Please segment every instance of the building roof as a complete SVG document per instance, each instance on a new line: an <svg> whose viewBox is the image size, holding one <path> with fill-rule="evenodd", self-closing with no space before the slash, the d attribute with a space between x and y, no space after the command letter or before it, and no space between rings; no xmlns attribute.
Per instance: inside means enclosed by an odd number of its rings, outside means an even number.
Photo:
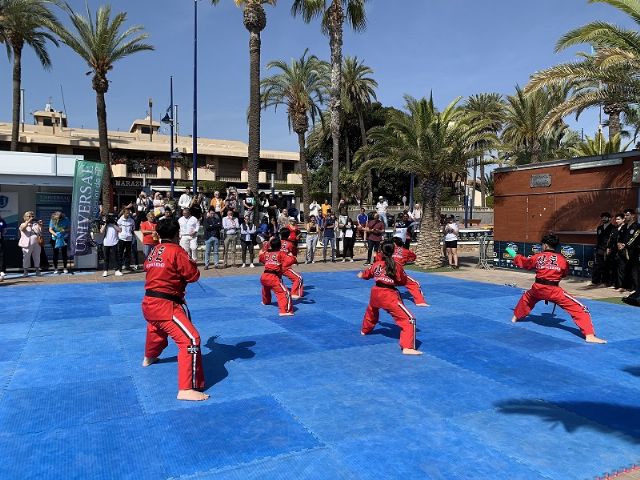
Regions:
<svg viewBox="0 0 640 480"><path fill-rule="evenodd" d="M135 132L137 126L149 126L150 123L154 127L160 128L160 122L154 120L150 122L149 116L147 116L143 119L138 119L134 120L129 130L130 134L131 133Z"/></svg>
<svg viewBox="0 0 640 480"><path fill-rule="evenodd" d="M493 173L503 173L517 171L532 170L557 166L566 165L584 164L595 163L610 160L622 159L632 157L640 157L640 151L636 150L629 151L595 156L590 156L576 157L569 159L552 160L541 162L522 165L496 168Z"/></svg>

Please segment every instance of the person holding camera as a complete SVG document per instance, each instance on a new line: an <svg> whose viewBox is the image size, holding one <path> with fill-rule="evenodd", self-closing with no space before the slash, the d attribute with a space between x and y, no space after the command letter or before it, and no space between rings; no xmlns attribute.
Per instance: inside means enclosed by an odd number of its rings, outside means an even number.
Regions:
<svg viewBox="0 0 640 480"><path fill-rule="evenodd" d="M118 247L119 239L118 235L122 229L118 225L115 215L110 214L102 218L104 223L103 223L100 229L100 233L104 236L103 243L104 270L102 276L107 278L110 262L113 256L113 263L115 271L115 276L121 276L123 275L120 269L120 258L118 254Z"/></svg>
<svg viewBox="0 0 640 480"><path fill-rule="evenodd" d="M40 264L41 250L44 241L42 237L42 230L41 221L35 220L35 215L33 211L27 211L23 216L23 223L19 225L20 237L18 245L22 249L23 255L23 276L27 278L31 262L33 259L33 264L36 270L36 276L41 276Z"/></svg>
<svg viewBox="0 0 640 480"><path fill-rule="evenodd" d="M131 257L133 238L135 227L135 222L131 215L130 208L125 208L117 222L117 224L120 228L118 235L119 240L118 243L118 253L122 268L131 269Z"/></svg>
<svg viewBox="0 0 640 480"><path fill-rule="evenodd" d="M446 255L450 266L453 269L458 269L457 240L458 242L459 229L454 216L450 215L447 219L444 229L444 243Z"/></svg>

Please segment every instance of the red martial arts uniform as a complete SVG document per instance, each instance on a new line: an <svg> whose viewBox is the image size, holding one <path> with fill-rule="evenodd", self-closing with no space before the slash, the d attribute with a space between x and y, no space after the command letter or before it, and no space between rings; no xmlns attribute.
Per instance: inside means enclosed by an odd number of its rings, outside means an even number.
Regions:
<svg viewBox="0 0 640 480"><path fill-rule="evenodd" d="M396 264L396 278L387 277L385 261L377 261L362 273L362 279L375 279L376 283L371 291L369 303L362 324L362 333L367 334L373 330L379 319L379 309L387 310L401 330L400 343L401 348L415 349L416 329L415 318L404 304L396 287L406 285L407 277L401 265Z"/></svg>
<svg viewBox="0 0 640 480"><path fill-rule="evenodd" d="M268 306L271 302L271 290L275 293L279 308L281 314L292 313L292 305L290 293L284 285L281 278L284 271L295 262L295 258L281 251L277 252L267 251L263 249L260 253L259 257L259 261L264 264L265 270L261 277L262 291L262 303Z"/></svg>
<svg viewBox="0 0 640 480"><path fill-rule="evenodd" d="M289 267L284 269L283 275L292 281L291 294L293 297L300 298L304 295L303 278L301 274ZM281 251L286 254L290 254L294 259L294 264L297 264L296 252L297 250L294 243L288 240L282 239L281 242Z"/></svg>
<svg viewBox="0 0 640 480"><path fill-rule="evenodd" d="M184 301L186 285L199 279L200 273L195 263L179 245L172 243L162 243L154 247L144 264L146 273L145 294L142 304L143 315L147 321L147 331L145 353L146 358L158 357L168 344L167 336L171 336L178 346L178 390L203 389L205 384L201 358L199 333L192 323L189 312Z"/></svg>
<svg viewBox="0 0 640 480"><path fill-rule="evenodd" d="M423 294L420 283L418 281L407 275L407 281L405 286L413 298L415 304L425 304L427 303ZM416 259L416 254L412 251L403 247L400 247L396 245L394 249L394 253L392 257L396 263L403 267L408 263L414 262ZM383 261L382 252L377 252L375 259L377 261Z"/></svg>
<svg viewBox="0 0 640 480"><path fill-rule="evenodd" d="M561 288L558 283L569 273L568 264L564 256L554 251L545 251L527 258L518 254L513 261L516 266L530 270L536 269L536 279L531 289L524 293L514 310L514 314L517 319L521 319L527 316L534 307L536 303L542 300L553 302L570 314L573 320L585 336L595 334L588 308Z"/></svg>
<svg viewBox="0 0 640 480"><path fill-rule="evenodd" d="M295 225L290 224L286 227L290 232L289 239L287 240L291 245L290 251L294 257L297 257L298 252L298 248L297 246L300 232Z"/></svg>

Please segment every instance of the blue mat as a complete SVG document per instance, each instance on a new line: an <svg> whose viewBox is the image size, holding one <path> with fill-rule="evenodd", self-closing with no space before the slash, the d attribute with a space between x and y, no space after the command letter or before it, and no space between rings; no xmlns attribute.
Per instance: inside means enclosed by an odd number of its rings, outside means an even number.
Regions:
<svg viewBox="0 0 640 480"><path fill-rule="evenodd" d="M203 365L211 400L199 403L177 402L177 348L171 343L155 366L141 368L146 325L141 315L142 282L128 282L18 287L3 285L0 350L0 478L139 479L373 479L406 477L433 479L590 479L640 461L640 318L635 308L586 300L599 335L610 340L608 346L586 345L567 314L540 303L526 321L514 325L508 321L523 290L413 272L433 307L419 308L403 293L407 307L415 314L422 357L405 357L398 350L399 329L385 312L373 334L363 337L358 333L372 283L355 279L355 272L305 274L305 298L295 303L295 317L279 317L277 305L261 306L257 274L204 280L188 288L187 301L202 339Z"/></svg>

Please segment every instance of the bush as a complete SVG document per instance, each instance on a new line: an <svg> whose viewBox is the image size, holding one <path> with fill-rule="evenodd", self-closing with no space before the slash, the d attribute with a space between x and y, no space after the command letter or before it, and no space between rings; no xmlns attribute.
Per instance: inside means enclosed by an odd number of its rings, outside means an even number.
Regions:
<svg viewBox="0 0 640 480"><path fill-rule="evenodd" d="M494 197L492 196L487 196L485 200L486 201L486 205L487 207L492 208L494 207Z"/></svg>
<svg viewBox="0 0 640 480"><path fill-rule="evenodd" d="M223 195L227 186L227 183L223 181L199 181L200 188L205 192L212 194L214 191L220 191Z"/></svg>

